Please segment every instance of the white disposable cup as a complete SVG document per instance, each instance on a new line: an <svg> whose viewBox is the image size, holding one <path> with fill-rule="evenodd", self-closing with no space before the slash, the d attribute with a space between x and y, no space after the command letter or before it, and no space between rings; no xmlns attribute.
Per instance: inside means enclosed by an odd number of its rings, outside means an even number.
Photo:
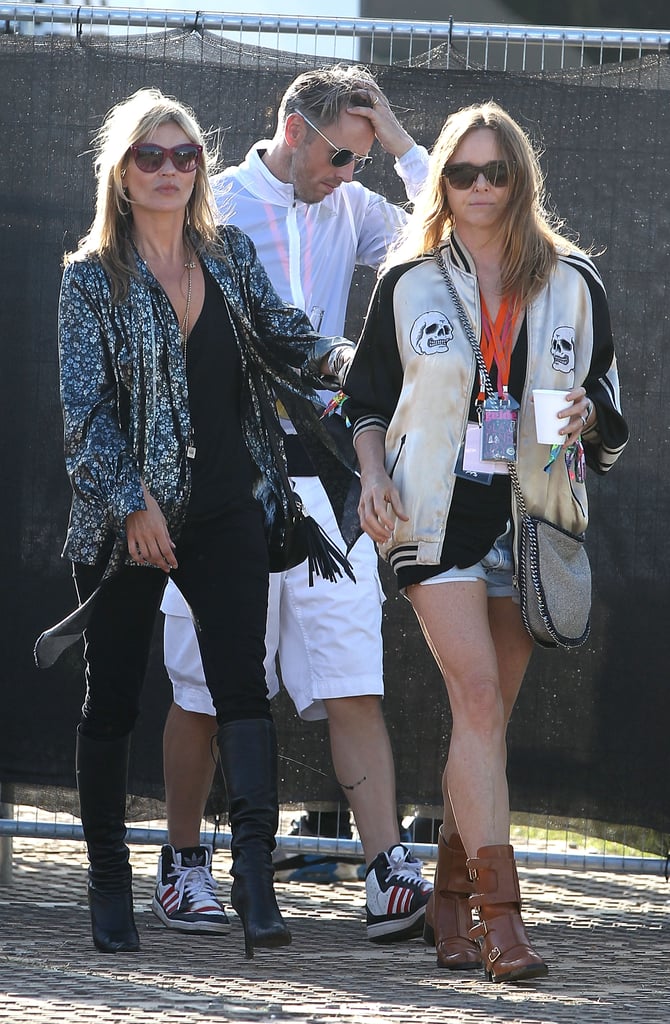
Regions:
<svg viewBox="0 0 670 1024"><path fill-rule="evenodd" d="M565 440L565 435L559 434L559 430L568 422L567 418L558 418L558 412L568 408L571 403L566 400L567 390L534 389L532 393L534 406L537 442L541 444L562 444Z"/></svg>

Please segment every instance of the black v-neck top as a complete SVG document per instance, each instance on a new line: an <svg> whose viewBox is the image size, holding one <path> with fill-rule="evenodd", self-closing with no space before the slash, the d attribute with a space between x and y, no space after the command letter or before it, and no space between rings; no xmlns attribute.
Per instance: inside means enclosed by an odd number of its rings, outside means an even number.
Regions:
<svg viewBox="0 0 670 1024"><path fill-rule="evenodd" d="M240 408L243 380L241 362L228 309L222 292L204 266L205 292L203 308L189 336L186 351L186 364L190 411L196 457L191 461L192 487L187 516L187 522L201 521L222 514L231 503L250 496L255 469L242 434Z"/></svg>

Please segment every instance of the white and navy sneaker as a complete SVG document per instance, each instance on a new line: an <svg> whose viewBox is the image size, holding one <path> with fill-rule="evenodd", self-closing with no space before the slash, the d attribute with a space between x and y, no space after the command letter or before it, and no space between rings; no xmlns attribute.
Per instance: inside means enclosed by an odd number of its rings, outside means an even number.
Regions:
<svg viewBox="0 0 670 1024"><path fill-rule="evenodd" d="M229 928L229 922L222 905L215 893L217 884L211 872L212 846L187 847L176 850L170 845L164 845L161 850L157 874L157 883L152 902L152 910L167 928L188 933L226 933Z"/></svg>
<svg viewBox="0 0 670 1024"><path fill-rule="evenodd" d="M371 942L389 943L422 935L427 901L433 889L433 884L421 876L422 862L413 856L406 846L399 844L381 853L371 862L366 874L366 899L367 935Z"/></svg>

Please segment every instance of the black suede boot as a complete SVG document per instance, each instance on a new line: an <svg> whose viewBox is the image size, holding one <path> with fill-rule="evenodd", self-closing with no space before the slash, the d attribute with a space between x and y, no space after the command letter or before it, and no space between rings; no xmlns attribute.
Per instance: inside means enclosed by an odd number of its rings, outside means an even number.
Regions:
<svg viewBox="0 0 670 1024"><path fill-rule="evenodd" d="M291 936L277 905L273 884L273 867L271 859L278 823L277 766L276 734L273 722L263 719L247 719L224 724L217 730L222 769L227 787L232 838L231 846L233 883L231 890L231 904L243 923L246 958L253 958L254 947L271 948L290 944Z"/></svg>
<svg viewBox="0 0 670 1024"><path fill-rule="evenodd" d="M91 917L93 942L98 950L111 953L139 951L140 945L133 914L132 879L128 848L125 842L125 814L128 761L130 738L110 739L94 739L77 731L76 770L82 824L87 845L89 862L88 883L88 900Z"/></svg>

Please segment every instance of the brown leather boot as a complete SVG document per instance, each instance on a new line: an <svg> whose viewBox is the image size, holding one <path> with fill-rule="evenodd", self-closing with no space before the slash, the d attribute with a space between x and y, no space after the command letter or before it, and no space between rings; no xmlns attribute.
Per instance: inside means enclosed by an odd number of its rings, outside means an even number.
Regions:
<svg viewBox="0 0 670 1024"><path fill-rule="evenodd" d="M477 857L468 859L467 866L474 884L474 894L469 898L470 906L478 911L479 923L470 930L470 938L481 939L481 948L484 967L489 980L499 983L530 979L545 976L548 972L548 966L532 948L520 915L521 897L513 847L508 845L480 847Z"/></svg>
<svg viewBox="0 0 670 1024"><path fill-rule="evenodd" d="M473 924L468 897L473 893L473 886L466 867L466 853L458 833L453 833L447 844L440 827L438 842L438 857L433 890L427 903L423 936L426 943L436 948L438 966L452 970L466 970L478 968L482 962L479 945L468 937Z"/></svg>

